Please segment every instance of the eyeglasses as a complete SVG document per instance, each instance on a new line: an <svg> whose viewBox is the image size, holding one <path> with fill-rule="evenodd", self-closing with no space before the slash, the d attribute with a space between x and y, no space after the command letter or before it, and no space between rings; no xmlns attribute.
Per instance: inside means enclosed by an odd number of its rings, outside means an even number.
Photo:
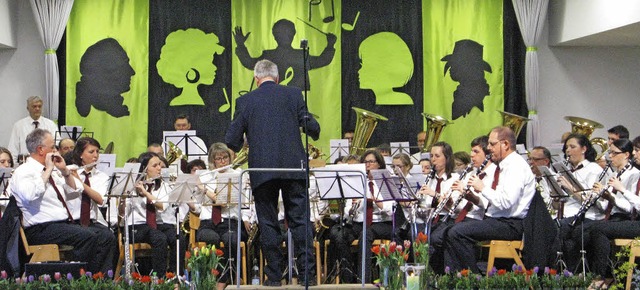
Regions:
<svg viewBox="0 0 640 290"><path fill-rule="evenodd" d="M496 146L499 142L505 141L503 140L497 140L499 141L492 142L488 142L491 147L492 147Z"/></svg>
<svg viewBox="0 0 640 290"><path fill-rule="evenodd" d="M375 160L365 160L364 163L367 164L373 164L378 162Z"/></svg>
<svg viewBox="0 0 640 290"><path fill-rule="evenodd" d="M618 155L624 153L620 151L610 151L609 154L613 157L617 156Z"/></svg>
<svg viewBox="0 0 640 290"><path fill-rule="evenodd" d="M528 160L531 161L538 161L545 160L548 158L544 157L529 157Z"/></svg>
<svg viewBox="0 0 640 290"><path fill-rule="evenodd" d="M227 156L223 156L225 157L217 157L213 159L216 161L220 161L227 160L230 158Z"/></svg>

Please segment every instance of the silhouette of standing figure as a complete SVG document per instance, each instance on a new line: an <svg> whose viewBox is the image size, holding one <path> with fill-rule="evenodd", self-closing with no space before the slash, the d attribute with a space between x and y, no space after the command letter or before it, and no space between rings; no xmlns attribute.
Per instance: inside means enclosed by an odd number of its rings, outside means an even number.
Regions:
<svg viewBox="0 0 640 290"><path fill-rule="evenodd" d="M130 90L131 77L136 74L129 63L129 59L126 52L116 39L110 38L106 38L90 46L83 55L80 62L80 72L82 75L80 80L76 85L76 107L79 114L83 117L87 117L91 110L92 105L98 110L103 111L114 117L130 116L130 113L127 106L123 104L124 98L120 95Z"/></svg>
<svg viewBox="0 0 640 290"><path fill-rule="evenodd" d="M302 49L293 49L292 44L296 32L294 23L286 19L282 19L273 24L272 33L277 43L276 49L263 50L262 55L255 58L251 57L245 43L251 32L244 34L240 26L236 27L233 34L237 47L235 52L243 66L248 69L253 69L258 60L268 59L274 62L278 67L278 72L281 77L280 83L285 85L294 86L303 89L304 85L304 81L302 59ZM310 55L308 59L309 63L309 70L311 70L325 66L331 63L335 52L334 46L336 42L337 38L334 34L326 33L327 41L327 45L319 56L314 56ZM310 85L308 81L305 90L310 90Z"/></svg>
<svg viewBox="0 0 640 290"><path fill-rule="evenodd" d="M453 95L454 99L452 106L452 119L454 120L469 114L473 107L477 107L480 111L484 111L483 101L485 96L490 95L489 86L484 76L484 71L492 72L491 67L488 63L483 60L483 46L472 40L461 40L456 42L452 54L444 56L440 61L446 61L444 69L444 76L449 69L452 80L460 83Z"/></svg>

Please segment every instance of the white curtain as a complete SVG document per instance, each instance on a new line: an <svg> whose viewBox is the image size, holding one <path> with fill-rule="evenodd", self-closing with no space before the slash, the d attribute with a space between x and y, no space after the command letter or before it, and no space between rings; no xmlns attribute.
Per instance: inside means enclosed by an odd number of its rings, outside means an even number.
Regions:
<svg viewBox="0 0 640 290"><path fill-rule="evenodd" d="M546 18L549 0L512 0L515 12L524 42L527 47L526 51L525 74L525 88L527 105L529 109L528 118L531 119L528 123L526 141L527 148L531 148L538 145L540 138L539 122L537 113L537 109L539 88L539 68L537 52L537 47L543 28Z"/></svg>
<svg viewBox="0 0 640 290"><path fill-rule="evenodd" d="M30 0L30 1L37 27L44 45L45 74L46 88L44 99L44 115L55 121L58 119L59 95L59 71L56 52L64 32L74 1L75 0Z"/></svg>

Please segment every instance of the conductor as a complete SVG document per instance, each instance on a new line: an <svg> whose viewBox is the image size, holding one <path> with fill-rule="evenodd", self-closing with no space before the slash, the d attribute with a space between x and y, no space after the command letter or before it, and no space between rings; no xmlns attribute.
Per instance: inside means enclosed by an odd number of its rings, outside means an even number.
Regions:
<svg viewBox="0 0 640 290"><path fill-rule="evenodd" d="M319 137L320 127L317 121L308 112L299 88L278 85L279 76L277 65L268 60L260 60L255 64L254 77L259 88L237 99L234 118L225 136L225 140L229 148L236 151L240 150L244 142L243 134L246 134L249 150L248 163L250 168L299 168L307 162L300 135L300 129L315 140ZM278 220L278 195L281 190L288 225L292 232L299 271L305 274L305 267L309 267L309 277L298 277L303 286L307 281L312 286L315 281L315 259L311 246L305 247L305 238L313 240L313 228L310 224L305 227L305 223L311 223L306 214L307 206L305 202L305 172L250 172L250 177L259 225L261 248L267 262L264 272L267 277L264 286L281 286L282 269L283 256L279 248L282 241Z"/></svg>

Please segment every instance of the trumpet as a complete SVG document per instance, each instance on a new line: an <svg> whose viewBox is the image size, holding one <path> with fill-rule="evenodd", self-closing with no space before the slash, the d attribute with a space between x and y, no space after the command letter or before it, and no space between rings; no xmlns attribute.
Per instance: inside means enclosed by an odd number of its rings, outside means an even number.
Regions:
<svg viewBox="0 0 640 290"><path fill-rule="evenodd" d="M456 199L446 215L444 216L442 222L446 222L448 218L454 214L455 209L460 203L464 198L465 195L471 192L471 185L467 185L467 186L463 194L460 194ZM485 159L482 163L480 167L476 170L475 174L476 176L480 174L484 169L491 158L491 154L488 154Z"/></svg>
<svg viewBox="0 0 640 290"><path fill-rule="evenodd" d="M432 213L429 220L433 220L439 216L446 206L446 205L451 199L453 191L451 188L448 193L444 196L443 200L439 203L437 207ZM458 180L464 180L465 177L467 173L471 171L473 167L473 163L470 163L460 175Z"/></svg>

